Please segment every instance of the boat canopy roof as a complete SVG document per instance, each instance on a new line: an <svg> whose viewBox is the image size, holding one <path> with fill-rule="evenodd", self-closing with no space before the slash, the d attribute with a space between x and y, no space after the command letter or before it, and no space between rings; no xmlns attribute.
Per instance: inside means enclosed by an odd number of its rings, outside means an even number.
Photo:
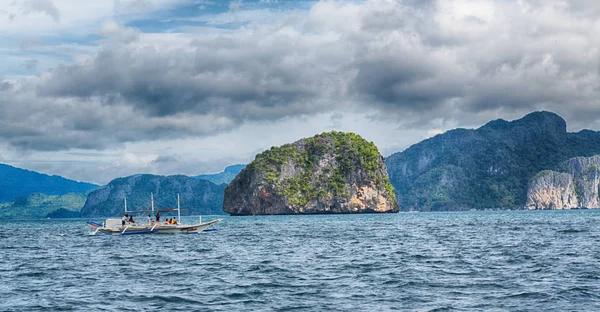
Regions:
<svg viewBox="0 0 600 312"><path fill-rule="evenodd" d="M122 211L117 214L119 215L123 215L126 213L130 214L133 213L138 213L157 212L176 212L179 210L176 208L165 208L167 209L162 209L148 210L150 209L142 210L134 210ZM181 211L185 211L188 209L181 209Z"/></svg>

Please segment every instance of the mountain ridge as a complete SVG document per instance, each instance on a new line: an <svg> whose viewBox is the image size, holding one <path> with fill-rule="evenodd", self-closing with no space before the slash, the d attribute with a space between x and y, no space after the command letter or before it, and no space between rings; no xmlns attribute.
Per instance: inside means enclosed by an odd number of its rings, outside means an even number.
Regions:
<svg viewBox="0 0 600 312"><path fill-rule="evenodd" d="M192 178L208 180L216 184L229 184L235 177L242 170L246 167L246 164L237 164L228 166L221 172L216 173L212 174L204 174L193 176L191 176Z"/></svg>
<svg viewBox="0 0 600 312"><path fill-rule="evenodd" d="M166 176L147 174L137 174L114 179L107 184L93 191L89 194L81 212L81 217L104 217L116 215L124 209L124 199L127 198L129 210L150 209L150 194L153 192L157 207L166 205L172 208L176 206L177 194L180 194L182 208L187 209L186 215L209 214L224 214L221 208L225 184L216 184L206 180L198 179L183 175L174 175Z"/></svg>
<svg viewBox="0 0 600 312"><path fill-rule="evenodd" d="M48 195L64 195L68 193L85 193L100 186L91 183L75 181L58 175L50 175L16 167L6 164L0 164L0 202L10 202L21 197L26 197L36 193L40 193Z"/></svg>
<svg viewBox="0 0 600 312"><path fill-rule="evenodd" d="M543 170L551 170L567 159L577 156L589 156L600 153L600 133L592 131L567 132L566 121L558 115L551 112L540 111L531 113L520 119L509 121L501 119L493 120L476 129L454 129L417 143L401 152L390 155L386 160L389 175L403 210L457 210L495 208L501 207L518 209L525 206L528 182L533 176Z"/></svg>

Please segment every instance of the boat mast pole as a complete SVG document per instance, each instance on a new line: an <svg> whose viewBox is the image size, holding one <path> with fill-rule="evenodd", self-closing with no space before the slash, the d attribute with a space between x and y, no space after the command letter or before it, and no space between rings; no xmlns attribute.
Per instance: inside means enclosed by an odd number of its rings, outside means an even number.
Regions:
<svg viewBox="0 0 600 312"><path fill-rule="evenodd" d="M126 196L124 199L125 213L127 213L127 203Z"/></svg>
<svg viewBox="0 0 600 312"><path fill-rule="evenodd" d="M178 216L178 220L176 221L180 222L180 198L178 193L177 195L177 206Z"/></svg>
<svg viewBox="0 0 600 312"><path fill-rule="evenodd" d="M151 193L151 203L152 211L152 215L154 215L154 204L153 193Z"/></svg>

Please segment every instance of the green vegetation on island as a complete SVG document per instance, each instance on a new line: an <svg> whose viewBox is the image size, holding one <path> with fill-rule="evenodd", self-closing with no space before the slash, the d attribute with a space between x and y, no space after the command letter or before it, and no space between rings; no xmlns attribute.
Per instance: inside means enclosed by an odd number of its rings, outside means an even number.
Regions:
<svg viewBox="0 0 600 312"><path fill-rule="evenodd" d="M377 187L384 185L391 195L393 192L393 188L387 176L382 176L377 174L380 164L381 156L375 144L365 140L357 134L333 131L324 133L305 139L303 148L298 149L290 143L279 147L274 147L257 155L254 161L250 165L252 170L265 172L265 177L264 183L275 185L277 193L287 197L292 205L302 206L313 200L327 196L327 188L336 196L346 197L349 195L345 186L347 176L359 166L368 177L374 181ZM334 153L338 166L331 170L327 168L317 176L314 168L326 153ZM281 166L288 162L292 162L297 166L303 169L301 173L297 175L278 180ZM318 188L311 183L315 180L319 181ZM333 138L333 144L328 140Z"/></svg>
<svg viewBox="0 0 600 312"><path fill-rule="evenodd" d="M61 196L55 195L37 194L18 198L13 202L0 205L0 218L25 219L30 219L45 218L50 214L58 210L63 210L71 212L71 216L79 216L80 210L84 206L87 196L85 193L69 193Z"/></svg>
<svg viewBox="0 0 600 312"><path fill-rule="evenodd" d="M273 211L265 213L316 213L325 208L325 203L354 196L353 192L359 187L372 184L374 189L381 189L380 193L389 196L390 205L396 205L393 189L385 172L385 166L375 144L365 140L357 134L332 131L324 133L290 144L274 147L257 155L254 161L247 166L226 190L224 208L227 213L230 206L227 197L233 202L237 201L236 197L247 195L253 197L242 188L260 188L266 197L271 196L279 198L280 202L274 203ZM239 205L248 206L244 202ZM247 213L258 214L254 211ZM333 206L340 204L336 202Z"/></svg>

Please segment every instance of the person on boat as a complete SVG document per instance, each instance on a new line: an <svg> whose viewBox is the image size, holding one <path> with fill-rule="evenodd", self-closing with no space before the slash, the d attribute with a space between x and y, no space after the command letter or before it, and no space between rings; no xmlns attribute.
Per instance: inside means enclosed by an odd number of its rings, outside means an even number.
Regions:
<svg viewBox="0 0 600 312"><path fill-rule="evenodd" d="M130 214L129 219L128 221L131 223L134 223L133 215L131 215Z"/></svg>
<svg viewBox="0 0 600 312"><path fill-rule="evenodd" d="M160 212L157 212L156 215L156 222L159 222L160 220Z"/></svg>
<svg viewBox="0 0 600 312"><path fill-rule="evenodd" d="M175 218L172 218L171 223L171 224L176 225L177 223L177 222Z"/></svg>
<svg viewBox="0 0 600 312"><path fill-rule="evenodd" d="M122 226L126 226L125 225L128 219L127 216L128 218L128 214L126 213L122 219Z"/></svg>
<svg viewBox="0 0 600 312"><path fill-rule="evenodd" d="M147 217L147 220L148 224L151 224L152 222L151 216L150 213Z"/></svg>
<svg viewBox="0 0 600 312"><path fill-rule="evenodd" d="M166 224L170 224L171 219L169 218L167 219L166 220Z"/></svg>

